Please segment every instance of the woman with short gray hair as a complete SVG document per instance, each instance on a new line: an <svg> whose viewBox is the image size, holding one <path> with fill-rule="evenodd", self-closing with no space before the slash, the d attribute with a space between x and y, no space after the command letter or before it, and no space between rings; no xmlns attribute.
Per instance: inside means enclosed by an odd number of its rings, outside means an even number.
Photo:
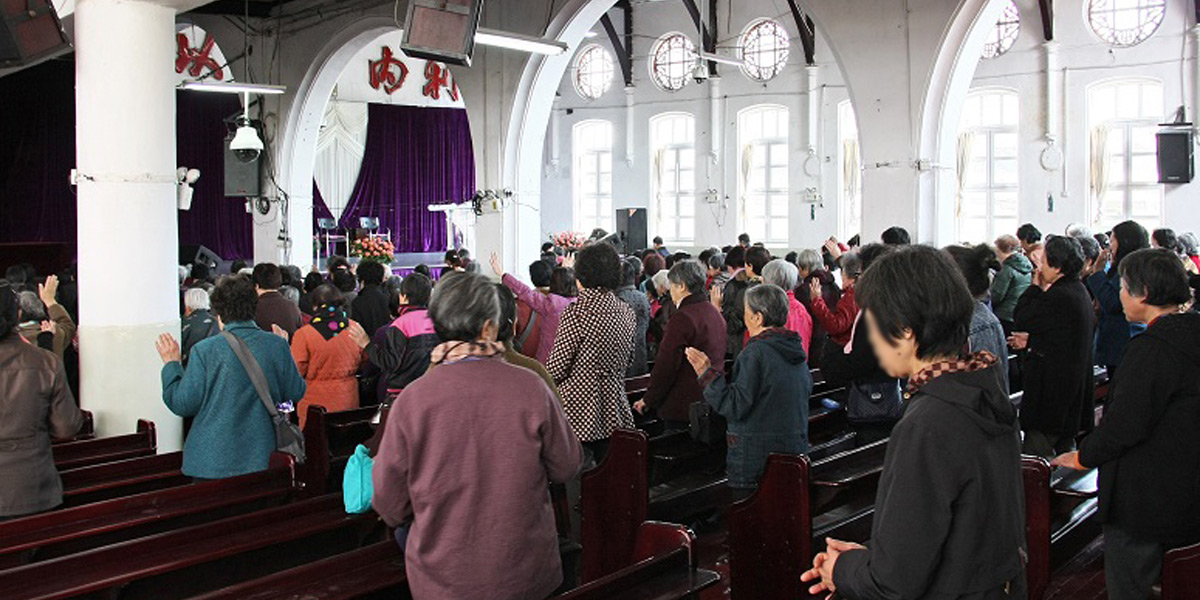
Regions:
<svg viewBox="0 0 1200 600"><path fill-rule="evenodd" d="M789 314L789 298L782 288L768 283L748 289L745 294L744 319L751 337L734 364L729 382L715 369L705 352L688 347L685 354L703 386L703 399L728 420L727 475L736 499L747 497L756 489L770 453L802 454L808 451L808 406L812 388L812 380L799 335L785 327Z"/></svg>
<svg viewBox="0 0 1200 600"><path fill-rule="evenodd" d="M796 260L796 265L799 271L800 279L806 278L816 271L820 270L825 266L821 255L819 251L815 249L803 249L798 254Z"/></svg>
<svg viewBox="0 0 1200 600"><path fill-rule="evenodd" d="M813 332L813 320L805 306L798 301L795 295L795 290L799 280L799 271L796 266L782 259L775 259L768 263L763 270L764 282L771 284L785 291L787 299L788 311L785 327L789 330L797 333L803 343L804 353L808 355ZM747 332L747 341L749 336Z"/></svg>
<svg viewBox="0 0 1200 600"><path fill-rule="evenodd" d="M548 492L550 482L565 483L578 473L583 451L553 392L535 372L505 362L505 346L497 341L501 309L494 285L483 275L458 272L443 277L434 290L428 313L442 342L432 353L432 361L441 365L405 388L389 414L372 474L374 489L373 506L387 524L394 527L411 522L406 545L407 578L414 597L519 599L548 597L561 583L561 568L554 515ZM462 523L486 523L486 536Z"/></svg>
<svg viewBox="0 0 1200 600"><path fill-rule="evenodd" d="M220 333L220 328L216 318L211 313L210 300L208 292L200 288L191 288L186 291L184 295L185 310L181 330L181 364L186 368L192 348L199 342Z"/></svg>

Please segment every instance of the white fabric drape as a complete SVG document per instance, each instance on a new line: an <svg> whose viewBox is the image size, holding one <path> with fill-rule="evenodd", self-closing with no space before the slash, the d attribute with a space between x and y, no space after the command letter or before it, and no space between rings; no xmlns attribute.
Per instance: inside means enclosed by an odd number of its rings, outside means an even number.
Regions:
<svg viewBox="0 0 1200 600"><path fill-rule="evenodd" d="M957 144L957 192L956 217L961 217L963 208L964 194L967 182L968 174L973 155L973 151L976 134L972 131L965 131L959 134Z"/></svg>
<svg viewBox="0 0 1200 600"><path fill-rule="evenodd" d="M1095 221L1099 223L1102 212L1102 204L1108 188L1109 180L1109 164L1111 156L1108 146L1109 125L1105 124L1094 126L1090 135L1090 186L1094 199L1096 210Z"/></svg>
<svg viewBox="0 0 1200 600"><path fill-rule="evenodd" d="M740 203L741 221L744 225L747 221L746 204L746 196L749 190L751 172L753 168L754 152L754 146L748 144L742 147L741 158L741 168L743 195Z"/></svg>
<svg viewBox="0 0 1200 600"><path fill-rule="evenodd" d="M314 176L324 200L335 219L339 219L356 185L363 157L367 132L368 110L367 103L339 101L335 99L329 102L318 140Z"/></svg>
<svg viewBox="0 0 1200 600"><path fill-rule="evenodd" d="M652 182L654 193L654 210L655 220L661 230L662 216L661 206L662 198L662 184L664 177L664 167L666 148L660 148L655 151L653 158Z"/></svg>
<svg viewBox="0 0 1200 600"><path fill-rule="evenodd" d="M858 140L853 138L843 139L843 184L845 197L849 199L857 198L861 191L861 161Z"/></svg>

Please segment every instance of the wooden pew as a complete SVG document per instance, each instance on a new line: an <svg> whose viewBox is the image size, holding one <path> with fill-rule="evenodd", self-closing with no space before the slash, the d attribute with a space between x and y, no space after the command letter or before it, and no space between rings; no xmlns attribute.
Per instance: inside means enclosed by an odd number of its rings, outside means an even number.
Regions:
<svg viewBox="0 0 1200 600"><path fill-rule="evenodd" d="M1028 556L1027 569L1028 600L1041 600L1049 584L1051 572L1050 567L1051 524L1050 513L1050 483L1051 467L1048 461L1038 457L1023 456L1021 463L1025 503L1027 551Z"/></svg>
<svg viewBox="0 0 1200 600"><path fill-rule="evenodd" d="M182 465L182 452L122 460L64 471L60 472L64 490L64 508L74 507L95 502L188 484L192 482L191 478L183 475L180 470Z"/></svg>
<svg viewBox="0 0 1200 600"><path fill-rule="evenodd" d="M361 547L364 541L380 541L384 530L375 515L346 515L340 494L333 494L248 514L123 542L67 556L0 572L0 588L8 600L67 598L85 594L134 600L141 598L163 600L186 597L266 575Z"/></svg>
<svg viewBox="0 0 1200 600"><path fill-rule="evenodd" d="M280 505L292 499L295 483L294 460L290 455L275 453L269 470L222 480L209 481L95 503L89 505L0 522L0 570L67 555L105 545Z"/></svg>
<svg viewBox="0 0 1200 600"><path fill-rule="evenodd" d="M638 527L634 553L630 564L570 592L554 597L561 600L673 600L698 597L699 592L717 584L720 578L716 572L696 568L692 545L695 537L686 527L648 521Z"/></svg>
<svg viewBox="0 0 1200 600"><path fill-rule="evenodd" d="M407 585L404 558L394 540L386 540L338 555L194 597L194 600L352 600L367 597L385 597L400 600L411 598Z"/></svg>
<svg viewBox="0 0 1200 600"><path fill-rule="evenodd" d="M581 580L585 583L604 577L632 564L638 528L646 520L648 507L647 440L643 432L628 430L617 430L612 433L608 452L601 465L582 475L581 514L581 542L583 546Z"/></svg>
<svg viewBox="0 0 1200 600"><path fill-rule="evenodd" d="M810 510L810 461L804 456L773 454L769 458L760 486L750 498L734 504L729 511L729 531L730 597L734 600L789 600L797 597L805 587L799 577L811 563L812 520Z"/></svg>
<svg viewBox="0 0 1200 600"><path fill-rule="evenodd" d="M1200 543L1191 546L1174 549L1167 552L1164 558L1161 600L1195 600L1200 589Z"/></svg>
<svg viewBox="0 0 1200 600"><path fill-rule="evenodd" d="M68 438L51 440L53 444L57 444L75 441L92 439L95 437L94 422L94 415L90 411L82 410L83 422L79 431L73 436Z"/></svg>
<svg viewBox="0 0 1200 600"><path fill-rule="evenodd" d="M312 405L308 407L304 431L307 458L301 472L307 495L314 496L342 490L342 477L346 463L358 445L368 440L374 435L375 426L372 422L381 409L377 406L373 406L336 412L328 412L324 406Z"/></svg>
<svg viewBox="0 0 1200 600"><path fill-rule="evenodd" d="M1062 469L1054 470L1046 460L1039 457L1023 456L1021 465L1025 499L1028 554L1027 577L1030 600L1040 600L1047 589L1053 569L1067 561L1100 533L1094 517L1098 507L1096 485L1097 471L1077 472Z"/></svg>
<svg viewBox="0 0 1200 600"><path fill-rule="evenodd" d="M811 485L810 508L813 519L813 538L817 540L829 537L857 542L865 541L869 537L873 517L876 492L887 448L887 440L880 441L813 462L810 469Z"/></svg>
<svg viewBox="0 0 1200 600"><path fill-rule="evenodd" d="M65 442L52 445L52 449L56 467L60 471L127 459L153 455L157 452L156 430L153 421L139 420L134 434Z"/></svg>

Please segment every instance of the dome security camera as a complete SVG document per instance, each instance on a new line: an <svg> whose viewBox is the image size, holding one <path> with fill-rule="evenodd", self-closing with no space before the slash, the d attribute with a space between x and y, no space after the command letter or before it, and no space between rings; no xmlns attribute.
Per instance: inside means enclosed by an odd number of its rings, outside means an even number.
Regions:
<svg viewBox="0 0 1200 600"><path fill-rule="evenodd" d="M258 134L257 130L252 126L248 120L242 120L233 139L230 143L230 150L234 153L236 158L241 162L248 163L256 161L264 148L264 144Z"/></svg>

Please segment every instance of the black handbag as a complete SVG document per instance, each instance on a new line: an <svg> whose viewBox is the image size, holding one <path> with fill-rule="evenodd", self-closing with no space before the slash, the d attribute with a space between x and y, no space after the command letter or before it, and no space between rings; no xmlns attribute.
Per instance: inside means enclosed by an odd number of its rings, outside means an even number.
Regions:
<svg viewBox="0 0 1200 600"><path fill-rule="evenodd" d="M689 426L691 438L700 443L712 445L723 442L725 438L727 423L724 417L720 415L707 402L702 401L692 403L689 407Z"/></svg>
<svg viewBox="0 0 1200 600"><path fill-rule="evenodd" d="M847 402L847 419L852 422L863 423L871 423L894 422L899 420L903 414L904 410L903 398L900 380L889 380L884 382L862 383L855 382L850 386Z"/></svg>

